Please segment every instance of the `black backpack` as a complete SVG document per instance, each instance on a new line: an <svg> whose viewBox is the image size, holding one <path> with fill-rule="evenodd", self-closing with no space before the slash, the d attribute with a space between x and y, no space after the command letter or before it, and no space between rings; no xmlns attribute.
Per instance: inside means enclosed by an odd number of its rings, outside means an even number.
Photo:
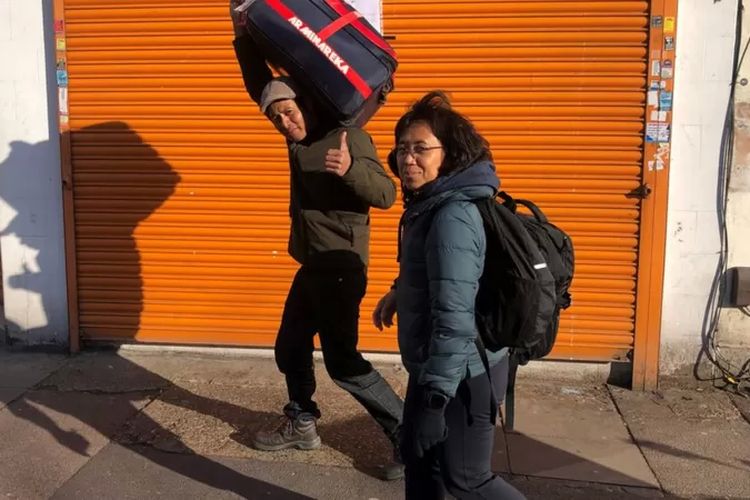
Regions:
<svg viewBox="0 0 750 500"><path fill-rule="evenodd" d="M517 367L547 355L553 347L558 328L560 311L570 306L571 300L569 290L574 272L574 251L570 237L550 222L539 208L530 201L514 199L506 193L500 191L501 202L493 198L476 201L485 228L487 245L484 270L480 279L475 308L475 314L479 335L476 343L488 374L489 364L484 349L494 352L507 347L510 352L510 368L506 398L506 428L513 429L514 386ZM518 205L526 207L532 214L527 215L516 212Z"/></svg>

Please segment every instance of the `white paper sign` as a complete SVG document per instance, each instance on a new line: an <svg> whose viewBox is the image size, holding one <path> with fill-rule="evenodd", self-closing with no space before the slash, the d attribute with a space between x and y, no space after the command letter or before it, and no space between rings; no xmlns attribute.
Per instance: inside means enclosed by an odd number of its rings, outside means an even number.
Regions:
<svg viewBox="0 0 750 500"><path fill-rule="evenodd" d="M382 34L381 11L381 0L344 0L363 15L372 26Z"/></svg>

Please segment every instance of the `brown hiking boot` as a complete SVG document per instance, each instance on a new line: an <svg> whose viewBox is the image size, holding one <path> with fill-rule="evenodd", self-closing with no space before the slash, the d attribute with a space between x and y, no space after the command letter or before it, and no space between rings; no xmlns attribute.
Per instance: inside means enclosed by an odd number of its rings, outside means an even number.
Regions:
<svg viewBox="0 0 750 500"><path fill-rule="evenodd" d="M268 431L260 431L256 434L253 444L256 449L267 451L277 451L292 448L296 448L302 450L310 450L319 448L321 444L321 440L317 432L316 423L316 419L312 416L305 415L294 419L284 416L282 420L275 429Z"/></svg>

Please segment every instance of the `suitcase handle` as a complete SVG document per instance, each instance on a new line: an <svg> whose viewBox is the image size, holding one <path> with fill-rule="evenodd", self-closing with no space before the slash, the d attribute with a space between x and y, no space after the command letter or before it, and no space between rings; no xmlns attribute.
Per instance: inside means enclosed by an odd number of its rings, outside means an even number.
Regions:
<svg viewBox="0 0 750 500"><path fill-rule="evenodd" d="M357 11L352 11L347 14L338 18L338 19L332 22L318 32L319 37L324 41L341 29L347 25L362 17L362 14Z"/></svg>

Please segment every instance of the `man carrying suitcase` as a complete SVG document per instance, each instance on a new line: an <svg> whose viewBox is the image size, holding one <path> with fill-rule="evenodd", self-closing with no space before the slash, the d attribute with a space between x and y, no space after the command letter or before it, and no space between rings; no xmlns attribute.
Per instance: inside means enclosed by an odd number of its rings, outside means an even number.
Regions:
<svg viewBox="0 0 750 500"><path fill-rule="evenodd" d="M235 35L234 48L248 94L287 142L290 168L290 206L291 226L288 253L301 264L288 293L275 346L275 357L279 370L285 375L289 398L281 424L273 430L257 432L253 445L260 450L275 451L289 448L314 449L321 445L315 424L321 413L312 398L316 387L313 364L313 337L318 332L327 371L335 383L350 393L380 425L393 445L398 445L403 403L384 379L357 350L359 306L366 290L366 270L369 248L369 207L389 208L396 199L396 187L380 163L371 137L360 128L342 128L315 109L321 109L306 96L302 88L289 78L273 78L264 58L251 38L239 23L238 16L230 3ZM403 476L403 467L397 461L383 469L384 479L395 479Z"/></svg>

